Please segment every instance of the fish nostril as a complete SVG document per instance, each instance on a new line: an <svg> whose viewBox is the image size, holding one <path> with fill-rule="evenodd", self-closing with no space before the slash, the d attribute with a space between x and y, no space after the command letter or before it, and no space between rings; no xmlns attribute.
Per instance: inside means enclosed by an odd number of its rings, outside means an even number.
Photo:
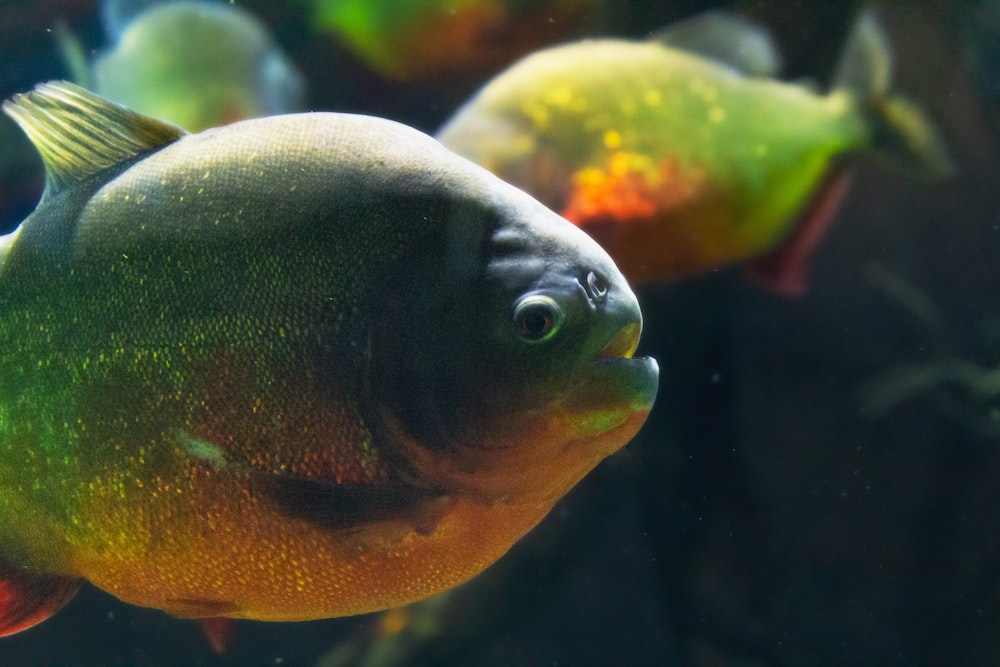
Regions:
<svg viewBox="0 0 1000 667"><path fill-rule="evenodd" d="M585 288L589 298L596 303L601 303L606 300L608 291L608 286L606 281L594 272L590 271L587 275Z"/></svg>

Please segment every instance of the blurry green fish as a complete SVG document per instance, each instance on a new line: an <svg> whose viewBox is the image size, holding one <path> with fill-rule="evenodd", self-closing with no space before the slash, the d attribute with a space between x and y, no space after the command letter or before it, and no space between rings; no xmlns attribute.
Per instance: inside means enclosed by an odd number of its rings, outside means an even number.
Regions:
<svg viewBox="0 0 1000 667"><path fill-rule="evenodd" d="M597 0L312 0L316 25L337 35L351 51L381 75L394 79L407 80L474 74L502 67L517 57L564 36L596 8Z"/></svg>
<svg viewBox="0 0 1000 667"><path fill-rule="evenodd" d="M849 38L832 90L826 94L768 78L779 65L769 36L761 28L732 15L713 11L681 23L649 41L589 40L540 52L523 59L483 88L437 135L444 144L532 194L590 233L607 249L633 283L659 282L774 253L758 266L773 287L791 294L805 289L803 262L833 217L848 182L837 161L843 153L891 144L937 171L948 171L948 158L930 124L915 106L891 92L892 62L884 34L871 14L862 15Z"/></svg>
<svg viewBox="0 0 1000 667"><path fill-rule="evenodd" d="M77 80L102 95L142 113L169 121L193 132L244 119L291 112L303 108L305 85L300 74L274 41L268 29L252 15L232 4L203 1L142 2L138 0L106 0L104 9L105 27L114 45L88 64L76 42L64 29L59 37Z"/></svg>
<svg viewBox="0 0 1000 667"><path fill-rule="evenodd" d="M47 84L4 105L44 157L48 182L38 209L0 243L0 635L15 632L51 615L84 578L128 602L190 616L293 620L356 614L419 600L469 579L502 555L596 464L625 444L643 424L656 394L658 369L653 359L632 359L642 326L637 300L606 252L579 230L521 192L406 126L372 117L319 113L250 120L194 135L111 103L71 84Z"/></svg>

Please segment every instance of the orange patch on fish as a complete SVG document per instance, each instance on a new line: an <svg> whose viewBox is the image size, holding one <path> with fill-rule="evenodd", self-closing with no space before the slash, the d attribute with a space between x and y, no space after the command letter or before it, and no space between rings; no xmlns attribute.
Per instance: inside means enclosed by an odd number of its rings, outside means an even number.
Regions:
<svg viewBox="0 0 1000 667"><path fill-rule="evenodd" d="M694 175L686 177L682 175L676 161L668 158L660 161L658 166L647 156L619 151L609 155L603 168L586 168L573 175L571 192L562 213L567 219L584 228L595 222L629 222L636 219L652 217L661 211L673 209L687 202L701 190L701 177Z"/></svg>
<svg viewBox="0 0 1000 667"><path fill-rule="evenodd" d="M644 155L619 151L611 154L601 168L586 168L573 175L571 188L561 215L585 230L617 258L619 266L632 283L642 284L665 280L677 275L692 274L715 266L720 260L734 254L733 236L728 224L725 198L713 189L702 171L693 170L683 173L677 161L671 158L656 161Z"/></svg>

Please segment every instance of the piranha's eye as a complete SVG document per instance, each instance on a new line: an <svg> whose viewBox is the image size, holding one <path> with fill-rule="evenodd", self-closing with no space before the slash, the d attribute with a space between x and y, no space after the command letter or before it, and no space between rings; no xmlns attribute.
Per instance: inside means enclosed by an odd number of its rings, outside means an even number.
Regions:
<svg viewBox="0 0 1000 667"><path fill-rule="evenodd" d="M549 339L558 331L564 320L564 315L562 309L551 297L535 294L526 296L519 300L514 308L513 323L517 335L529 342L539 342Z"/></svg>

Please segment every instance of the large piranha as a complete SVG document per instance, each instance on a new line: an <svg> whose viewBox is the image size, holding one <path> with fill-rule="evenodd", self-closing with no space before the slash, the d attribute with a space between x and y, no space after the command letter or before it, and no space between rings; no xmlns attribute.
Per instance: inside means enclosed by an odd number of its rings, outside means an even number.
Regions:
<svg viewBox="0 0 1000 667"><path fill-rule="evenodd" d="M0 635L19 631L51 615L86 580L126 601L183 616L291 620L356 614L417 601L467 580L499 558L592 468L631 439L646 419L657 391L657 362L633 357L642 327L637 300L609 256L587 235L525 194L412 129L383 119L328 113L274 116L189 135L68 84L46 84L3 105L38 147L48 180L37 210L0 242Z"/></svg>

